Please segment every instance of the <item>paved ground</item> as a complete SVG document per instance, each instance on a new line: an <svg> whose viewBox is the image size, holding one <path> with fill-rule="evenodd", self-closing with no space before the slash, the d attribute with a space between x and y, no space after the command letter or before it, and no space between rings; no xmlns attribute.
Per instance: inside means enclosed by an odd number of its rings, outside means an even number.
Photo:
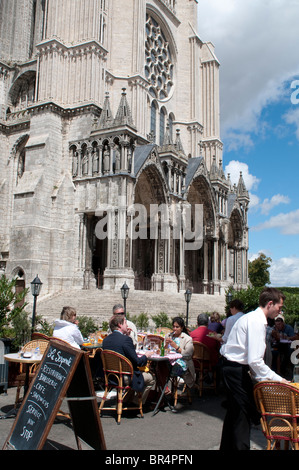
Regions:
<svg viewBox="0 0 299 470"><path fill-rule="evenodd" d="M144 419L140 418L137 412L124 412L122 417L121 424L117 425L114 414L104 411L101 419L106 445L108 451L127 451L126 455L132 451L150 450L155 454L164 451L172 451L171 454L176 455L201 450L218 450L221 436L222 426L225 410L222 405L224 397L221 391L217 397L211 392L207 391L201 399L195 391L192 397L191 406L185 399L181 398L177 406L177 412L172 412L167 406L152 417L152 411L145 409ZM51 428L45 448L49 450L73 450L77 449L75 437L70 422L62 418L57 418ZM0 393L0 414L1 418L11 409L15 399L15 388L10 388L7 395ZM265 450L265 439L259 426L252 429L251 440L251 450ZM4 443L9 434L14 422L14 418L0 419L0 450ZM65 401L62 408L67 409ZM82 447L87 450L86 446Z"/></svg>

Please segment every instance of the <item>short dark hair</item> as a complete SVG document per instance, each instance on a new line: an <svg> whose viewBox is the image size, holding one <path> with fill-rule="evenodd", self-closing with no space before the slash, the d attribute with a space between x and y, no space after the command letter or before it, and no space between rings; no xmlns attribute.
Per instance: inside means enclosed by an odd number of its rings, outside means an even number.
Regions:
<svg viewBox="0 0 299 470"><path fill-rule="evenodd" d="M267 287L265 288L264 288L260 294L259 301L259 305L260 307L264 307L266 306L268 302L273 301L273 305L279 303L282 299L284 302L285 298L285 295L279 290L275 288Z"/></svg>
<svg viewBox="0 0 299 470"><path fill-rule="evenodd" d="M239 299L234 299L230 302L229 307L232 308L236 308L238 310L242 312L244 311L244 306L243 302Z"/></svg>
<svg viewBox="0 0 299 470"><path fill-rule="evenodd" d="M118 313L116 314L115 311L120 309L124 310L124 306L121 304L117 304L113 306L113 315L117 315L122 314L120 313ZM126 313L124 312L123 312L124 315Z"/></svg>
<svg viewBox="0 0 299 470"><path fill-rule="evenodd" d="M124 323L125 317L124 315L120 314L118 315L113 315L110 320L109 323L110 330L113 332L113 331L117 329L119 325Z"/></svg>

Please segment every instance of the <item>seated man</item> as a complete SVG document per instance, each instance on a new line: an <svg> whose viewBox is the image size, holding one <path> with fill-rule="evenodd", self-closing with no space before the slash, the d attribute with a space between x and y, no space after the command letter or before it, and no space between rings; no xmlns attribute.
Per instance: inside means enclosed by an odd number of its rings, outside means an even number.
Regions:
<svg viewBox="0 0 299 470"><path fill-rule="evenodd" d="M142 402L144 404L148 396L150 390L155 384L155 380L153 376L150 372L140 372L138 368L147 365L147 358L153 353L150 351L145 351L145 354L140 357L137 356L131 337L127 335L127 321L125 316L121 314L122 315L114 315L110 320L109 325L111 332L103 341L102 346L102 350L111 350L124 356L131 361L134 371L134 375L132 385L133 390L138 391L143 391ZM136 402L136 396L132 401Z"/></svg>
<svg viewBox="0 0 299 470"><path fill-rule="evenodd" d="M136 327L134 323L128 320L127 321L127 332L126 334L132 338L133 344L135 348L136 349L138 342L137 328ZM125 313L124 308L122 304L115 304L113 308L113 316L116 315L124 315L125 317Z"/></svg>
<svg viewBox="0 0 299 470"><path fill-rule="evenodd" d="M272 369L286 379L291 381L293 374L293 365L291 361L291 354L292 352L290 340L294 337L294 330L292 326L286 324L283 314L279 314L275 319L274 323L274 327L272 329L272 339L271 343L272 349Z"/></svg>
<svg viewBox="0 0 299 470"><path fill-rule="evenodd" d="M218 364L219 356L220 342L216 337L208 336L210 334L214 334L216 333L208 328L209 318L207 314L202 313L197 316L197 322L198 328L192 331L190 335L193 341L197 341L202 343L206 345L210 352L211 364L213 368Z"/></svg>

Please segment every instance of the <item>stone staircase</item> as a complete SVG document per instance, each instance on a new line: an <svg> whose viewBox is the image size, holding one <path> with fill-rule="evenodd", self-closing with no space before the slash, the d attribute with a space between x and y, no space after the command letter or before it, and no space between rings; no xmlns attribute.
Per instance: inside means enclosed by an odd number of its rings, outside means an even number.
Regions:
<svg viewBox="0 0 299 470"><path fill-rule="evenodd" d="M50 322L59 317L63 306L69 305L77 309L77 315L84 315L92 317L100 326L103 321L109 321L112 314L112 307L118 303L122 303L121 293L117 291L99 290L100 289L88 290L70 289L68 291L38 298L37 303L37 313ZM149 318L153 315L163 312L167 313L169 318L185 315L186 311L186 303L183 293L173 293L142 291L130 291L127 301L127 312L132 315L138 315L143 312L148 314ZM207 312L218 311L221 315L225 314L225 295L193 294L189 306L189 325L196 325L196 321L198 313ZM30 311L30 306L27 307L28 311Z"/></svg>

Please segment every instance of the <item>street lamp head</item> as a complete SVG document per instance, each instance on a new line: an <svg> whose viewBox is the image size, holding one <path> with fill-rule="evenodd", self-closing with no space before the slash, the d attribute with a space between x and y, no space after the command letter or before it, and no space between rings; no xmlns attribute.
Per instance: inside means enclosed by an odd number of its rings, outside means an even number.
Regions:
<svg viewBox="0 0 299 470"><path fill-rule="evenodd" d="M233 295L231 291L229 291L227 295L227 302L229 305L232 300L233 296Z"/></svg>
<svg viewBox="0 0 299 470"><path fill-rule="evenodd" d="M129 292L129 288L127 284L126 285L126 281L121 288L121 293L122 297L124 300L128 298Z"/></svg>
<svg viewBox="0 0 299 470"><path fill-rule="evenodd" d="M192 293L190 289L187 289L185 293L184 292L185 300L188 304L189 303L191 299Z"/></svg>
<svg viewBox="0 0 299 470"><path fill-rule="evenodd" d="M33 281L31 283L31 292L34 297L36 297L40 294L41 288L43 283L42 283L37 275Z"/></svg>

